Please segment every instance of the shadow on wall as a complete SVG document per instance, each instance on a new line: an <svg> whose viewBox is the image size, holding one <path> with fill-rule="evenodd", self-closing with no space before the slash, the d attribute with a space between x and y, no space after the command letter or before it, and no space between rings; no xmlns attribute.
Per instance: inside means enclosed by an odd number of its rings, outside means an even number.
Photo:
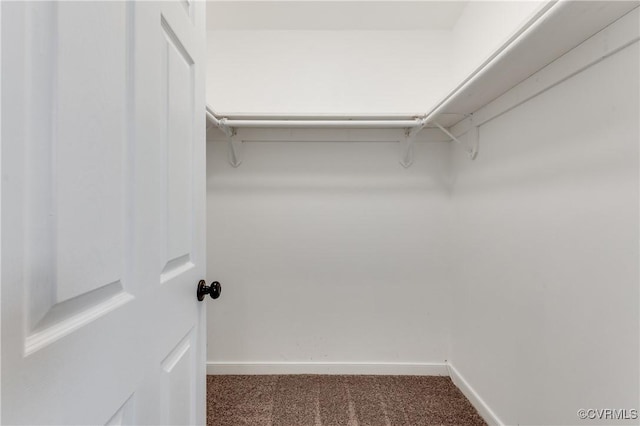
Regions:
<svg viewBox="0 0 640 426"><path fill-rule="evenodd" d="M227 143L220 141L209 141L207 147L208 190L246 190L357 191L424 191L448 193L451 189L449 170L451 148L447 142L416 143L414 164L406 169L399 164L400 146L398 142L288 142L243 142L243 163L235 169L227 161Z"/></svg>

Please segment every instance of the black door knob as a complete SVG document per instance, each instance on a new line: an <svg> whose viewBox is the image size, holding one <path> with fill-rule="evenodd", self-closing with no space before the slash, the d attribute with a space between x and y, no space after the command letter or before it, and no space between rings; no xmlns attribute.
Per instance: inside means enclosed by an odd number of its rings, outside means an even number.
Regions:
<svg viewBox="0 0 640 426"><path fill-rule="evenodd" d="M222 289L220 283L216 281L212 282L211 286L207 286L205 280L200 280L198 284L197 291L197 299L202 302L208 293L212 299L217 299L221 294Z"/></svg>

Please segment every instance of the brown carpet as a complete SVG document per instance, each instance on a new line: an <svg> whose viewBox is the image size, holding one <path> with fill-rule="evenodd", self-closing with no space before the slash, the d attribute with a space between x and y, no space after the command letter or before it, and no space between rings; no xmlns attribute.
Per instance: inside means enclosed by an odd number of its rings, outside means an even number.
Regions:
<svg viewBox="0 0 640 426"><path fill-rule="evenodd" d="M385 426L458 425L482 425L486 424L469 402L448 377L424 376L355 376L319 375L235 376L207 376L207 426Z"/></svg>

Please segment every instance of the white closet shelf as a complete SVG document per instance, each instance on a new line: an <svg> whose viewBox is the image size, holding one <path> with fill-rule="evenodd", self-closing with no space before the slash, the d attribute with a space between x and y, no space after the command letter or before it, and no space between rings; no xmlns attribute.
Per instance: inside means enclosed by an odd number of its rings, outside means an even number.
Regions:
<svg viewBox="0 0 640 426"><path fill-rule="evenodd" d="M459 121L471 115L475 112L600 31L640 5L639 1L574 1L562 0L548 2L513 34L485 61L426 114L429 121L446 114L450 117L457 115Z"/></svg>
<svg viewBox="0 0 640 426"><path fill-rule="evenodd" d="M471 159L476 158L478 143L478 126L484 123L473 121L473 116L477 111L585 41L638 6L639 1L587 1L551 0L546 3L528 20L524 23L477 68L426 113L413 115L364 115L360 116L271 114L267 115L236 114L223 116L207 106L207 116L210 122L222 130L229 138L230 160L235 167L240 163L239 144L233 142L236 128L244 127L281 128L401 128L405 130L400 163L407 168L412 162L412 144L418 132L425 127L437 127L453 140L463 146ZM471 123L467 145L457 139L450 128L468 117Z"/></svg>

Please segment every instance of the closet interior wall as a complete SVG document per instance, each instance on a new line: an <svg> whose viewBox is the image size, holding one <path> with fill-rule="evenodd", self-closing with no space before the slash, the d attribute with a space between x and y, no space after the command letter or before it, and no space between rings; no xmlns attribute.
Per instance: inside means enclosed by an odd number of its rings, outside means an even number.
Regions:
<svg viewBox="0 0 640 426"><path fill-rule="evenodd" d="M450 282L453 298L451 364L494 412L502 424L576 424L578 408L633 408L640 401L639 340L639 196L640 192L639 159L639 48L637 42L480 127L481 151L474 162L453 150L452 175L452 273Z"/></svg>
<svg viewBox="0 0 640 426"><path fill-rule="evenodd" d="M402 131L341 130L291 131L248 129L238 133L243 140L244 162L236 169L226 161L227 149L224 139L208 143L208 272L224 283L224 295L208 310L209 372L283 373L300 372L447 374L442 364L447 352L451 309L446 244L448 233L450 144L440 137L440 142L418 142L415 151L415 166L405 170L398 162L399 143L393 140L402 135Z"/></svg>

